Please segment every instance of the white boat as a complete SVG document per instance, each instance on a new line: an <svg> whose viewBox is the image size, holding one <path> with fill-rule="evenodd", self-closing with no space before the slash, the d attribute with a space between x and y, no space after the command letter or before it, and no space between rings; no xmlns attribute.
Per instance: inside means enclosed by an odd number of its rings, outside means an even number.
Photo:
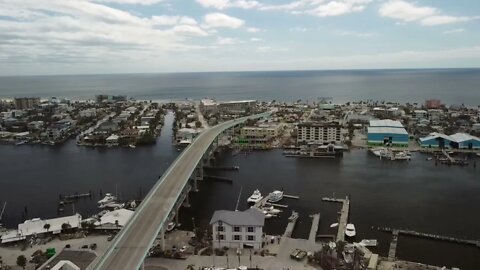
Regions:
<svg viewBox="0 0 480 270"><path fill-rule="evenodd" d="M411 158L411 154L407 151L403 151L396 153L393 155L392 160L410 160Z"/></svg>
<svg viewBox="0 0 480 270"><path fill-rule="evenodd" d="M274 217L278 217L276 215L270 214L266 213L268 214L263 213L265 214L265 218L268 219Z"/></svg>
<svg viewBox="0 0 480 270"><path fill-rule="evenodd" d="M377 246L378 245L378 241L375 239L364 239L358 243L361 245L367 247Z"/></svg>
<svg viewBox="0 0 480 270"><path fill-rule="evenodd" d="M253 193L247 200L248 203L256 203L260 201L260 200L264 198L263 197L261 194L261 193L257 188Z"/></svg>
<svg viewBox="0 0 480 270"><path fill-rule="evenodd" d="M278 209L276 209L272 206L268 207L265 207L261 209L265 211L263 212L266 212L270 214L274 214L275 215L280 213L282 211Z"/></svg>
<svg viewBox="0 0 480 270"><path fill-rule="evenodd" d="M372 148L370 151L376 156L382 158L383 158L388 156L388 149L384 148Z"/></svg>
<svg viewBox="0 0 480 270"><path fill-rule="evenodd" d="M354 237L356 234L356 232L354 224L348 223L350 224L347 224L346 228L345 235L349 237Z"/></svg>
<svg viewBox="0 0 480 270"><path fill-rule="evenodd" d="M279 201L282 200L284 192L282 191L281 191L278 190L274 191L269 194L269 198L268 201L274 203Z"/></svg>
<svg viewBox="0 0 480 270"><path fill-rule="evenodd" d="M130 144L129 147L133 149L137 148L136 147L134 144Z"/></svg>
<svg viewBox="0 0 480 270"><path fill-rule="evenodd" d="M113 201L111 202L109 202L104 204L100 204L99 207L100 208L104 208L115 209L115 210L124 208L124 204L120 204Z"/></svg>
<svg viewBox="0 0 480 270"><path fill-rule="evenodd" d="M176 223L175 222L172 222L168 223L166 230L168 232L172 231L176 226Z"/></svg>
<svg viewBox="0 0 480 270"><path fill-rule="evenodd" d="M106 193L105 197L99 201L98 202L98 203L103 205L108 203L113 202L116 200L116 197L109 193Z"/></svg>
<svg viewBox="0 0 480 270"><path fill-rule="evenodd" d="M333 228L338 227L338 223L334 223L330 225L330 228Z"/></svg>

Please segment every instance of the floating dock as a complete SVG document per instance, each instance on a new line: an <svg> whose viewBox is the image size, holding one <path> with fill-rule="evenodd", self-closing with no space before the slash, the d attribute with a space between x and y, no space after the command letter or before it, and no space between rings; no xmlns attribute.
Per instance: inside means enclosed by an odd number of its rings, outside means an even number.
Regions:
<svg viewBox="0 0 480 270"><path fill-rule="evenodd" d="M322 201L340 203L342 203L342 208L341 208L339 221L338 230L337 234L336 241L345 241L345 237L346 225L347 227L350 206L350 202L348 196L346 196L345 199L330 198L326 197L322 198Z"/></svg>
<svg viewBox="0 0 480 270"><path fill-rule="evenodd" d="M424 233L411 230L406 230L396 229L384 227L377 227L376 230L392 233L402 234L412 236L424 238L433 240L444 241L461 244L472 245L473 245L480 248L480 240L472 240L462 239L454 237L443 236L439 235Z"/></svg>
<svg viewBox="0 0 480 270"><path fill-rule="evenodd" d="M284 237L291 237L292 234L297 221L299 216L298 217L298 212L294 211L292 211L291 219L290 217L289 219L289 223L288 223L284 233Z"/></svg>
<svg viewBox="0 0 480 270"><path fill-rule="evenodd" d="M392 233L392 240L391 240L389 249L388 258L389 261L394 261L396 257L396 252L398 240L398 236L399 232L398 230L393 230Z"/></svg>
<svg viewBox="0 0 480 270"><path fill-rule="evenodd" d="M316 241L317 233L319 225L320 219L320 213L318 213L311 216L313 219L312 218L312 223L310 232L308 240L313 243L317 242Z"/></svg>
<svg viewBox="0 0 480 270"><path fill-rule="evenodd" d="M65 200L74 200L74 199L90 197L92 196L92 192L87 192L89 193L77 193L69 195L60 195L60 198L63 198Z"/></svg>

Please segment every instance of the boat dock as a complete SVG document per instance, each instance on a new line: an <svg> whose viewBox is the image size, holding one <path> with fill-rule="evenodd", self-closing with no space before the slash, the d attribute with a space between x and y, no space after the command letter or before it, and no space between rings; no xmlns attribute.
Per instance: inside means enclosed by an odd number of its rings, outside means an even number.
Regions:
<svg viewBox="0 0 480 270"><path fill-rule="evenodd" d="M282 208L288 208L288 205L284 205L275 203L272 203L268 202L269 198L270 198L270 194L266 195L266 196L252 206L258 209L259 209L265 206L265 205L277 207ZM286 195L289 196L294 197L296 196ZM285 194L284 197L286 197ZM298 196L297 198L299 198Z"/></svg>
<svg viewBox="0 0 480 270"><path fill-rule="evenodd" d="M320 213L318 213L310 216L313 218L310 232L308 240L311 242L315 243L318 229L320 220Z"/></svg>
<svg viewBox="0 0 480 270"><path fill-rule="evenodd" d="M289 219L289 223L288 223L284 233L284 237L291 237L292 234L297 221L299 216L298 217L298 212L294 211L292 211L292 214L290 218Z"/></svg>
<svg viewBox="0 0 480 270"><path fill-rule="evenodd" d="M444 241L461 244L472 245L473 245L480 248L480 240L472 240L462 239L454 237L443 236L439 235L424 233L411 230L405 230L397 229L382 227L377 227L376 229L380 231L392 233L402 234L412 236L435 240Z"/></svg>
<svg viewBox="0 0 480 270"><path fill-rule="evenodd" d="M396 257L396 252L398 240L399 231L397 230L393 230L392 233L392 240L391 240L389 249L388 258L389 261L394 261Z"/></svg>
<svg viewBox="0 0 480 270"><path fill-rule="evenodd" d="M283 197L293 199L298 199L301 197L297 196L284 194Z"/></svg>
<svg viewBox="0 0 480 270"><path fill-rule="evenodd" d="M450 156L446 150L444 149L442 149L442 152L445 157L452 163L455 163L456 162L454 158Z"/></svg>
<svg viewBox="0 0 480 270"><path fill-rule="evenodd" d="M348 222L349 210L350 202L348 196L346 196L345 199L330 198L326 197L322 198L322 201L340 203L342 203L342 209L341 207L339 222L337 235L336 240L339 241L344 241L345 239L345 235L346 227Z"/></svg>
<svg viewBox="0 0 480 270"><path fill-rule="evenodd" d="M232 171L235 170L239 170L239 166L224 166L222 167L218 166L203 166L204 169L209 170L225 170L229 171L228 170Z"/></svg>
<svg viewBox="0 0 480 270"><path fill-rule="evenodd" d="M63 198L65 200L72 200L80 198L92 197L92 192L89 191L88 193L77 193L69 195L60 195L60 198Z"/></svg>

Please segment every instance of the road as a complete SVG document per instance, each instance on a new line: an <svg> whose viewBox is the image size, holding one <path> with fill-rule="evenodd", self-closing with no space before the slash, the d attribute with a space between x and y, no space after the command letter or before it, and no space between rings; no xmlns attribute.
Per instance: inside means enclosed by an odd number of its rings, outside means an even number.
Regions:
<svg viewBox="0 0 480 270"><path fill-rule="evenodd" d="M270 113L265 113L257 115L251 116L225 122L206 130L199 135L190 146L183 151L154 186L137 210L129 222L114 239L111 246L104 255L95 264L94 269L103 270L118 270L125 269L132 270L139 269L148 251L166 220L176 201L202 157L212 142L221 132L250 118L259 118L267 115Z"/></svg>

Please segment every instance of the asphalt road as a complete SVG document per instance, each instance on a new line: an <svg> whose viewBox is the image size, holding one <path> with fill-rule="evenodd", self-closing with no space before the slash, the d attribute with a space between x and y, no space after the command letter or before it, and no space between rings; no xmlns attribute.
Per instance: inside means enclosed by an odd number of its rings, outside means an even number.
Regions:
<svg viewBox="0 0 480 270"><path fill-rule="evenodd" d="M184 150L154 186L124 229L123 228L113 241L112 245L102 257L97 262L94 269L109 270L132 270L139 269L147 253L172 209L179 195L187 183L196 166L215 138L223 131L250 118L260 118L266 114L259 115L251 116L225 122L206 130L199 135L189 147Z"/></svg>

